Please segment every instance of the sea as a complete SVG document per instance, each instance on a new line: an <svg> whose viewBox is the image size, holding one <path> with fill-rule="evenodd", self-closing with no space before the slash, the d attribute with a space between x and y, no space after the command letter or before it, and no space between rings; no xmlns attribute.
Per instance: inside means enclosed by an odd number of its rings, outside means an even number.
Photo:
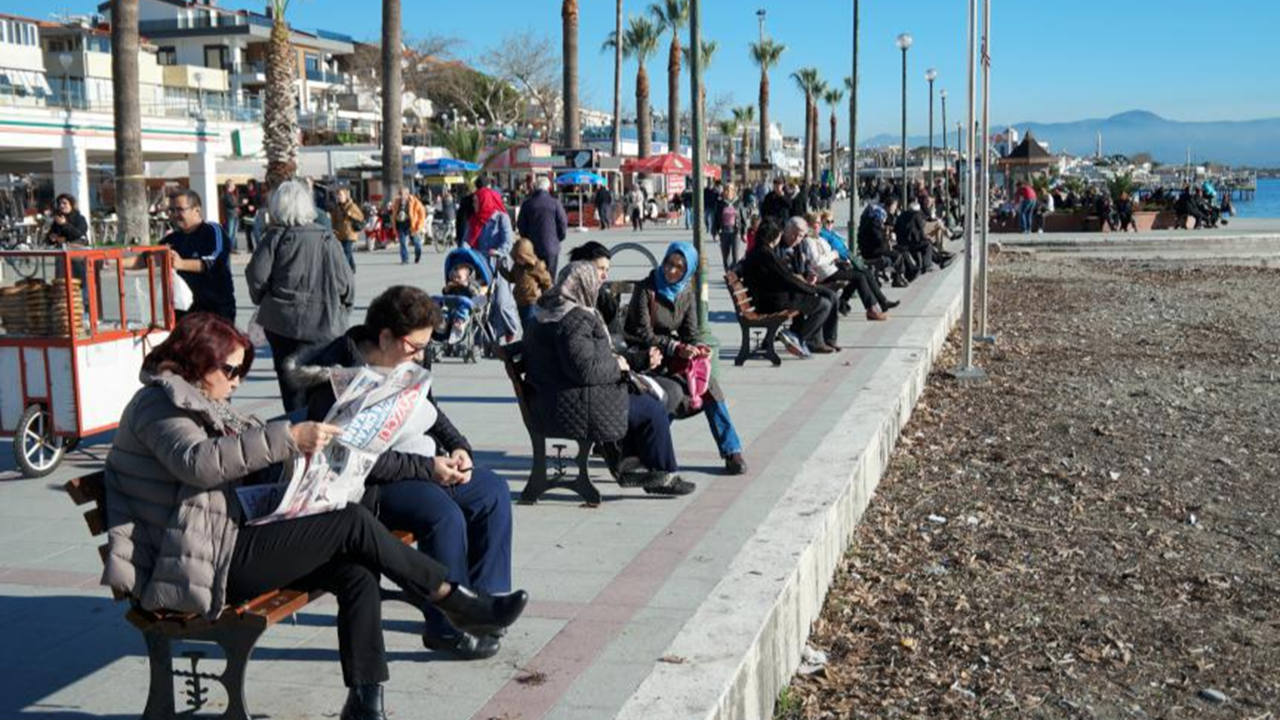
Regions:
<svg viewBox="0 0 1280 720"><path fill-rule="evenodd" d="M1258 188L1252 201L1233 201L1240 218L1280 218L1280 178L1259 178L1257 182Z"/></svg>

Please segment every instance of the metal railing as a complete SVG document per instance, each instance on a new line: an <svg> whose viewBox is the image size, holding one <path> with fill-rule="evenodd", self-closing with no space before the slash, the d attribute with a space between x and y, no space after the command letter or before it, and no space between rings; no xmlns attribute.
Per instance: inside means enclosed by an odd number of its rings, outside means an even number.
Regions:
<svg viewBox="0 0 1280 720"><path fill-rule="evenodd" d="M167 101L160 103L142 103L140 109L143 117L198 118L213 121L260 122L262 117L261 101L244 104L230 104L215 102L201 103L196 97L188 100ZM20 94L7 87L0 87L0 108L29 108L68 111L95 112L111 114L115 103L103 100L91 101L75 93L65 96L59 92L43 95Z"/></svg>
<svg viewBox="0 0 1280 720"><path fill-rule="evenodd" d="M348 77L346 74L333 72L322 69L307 68L306 73L306 78L311 81L328 83L339 85L346 85Z"/></svg>

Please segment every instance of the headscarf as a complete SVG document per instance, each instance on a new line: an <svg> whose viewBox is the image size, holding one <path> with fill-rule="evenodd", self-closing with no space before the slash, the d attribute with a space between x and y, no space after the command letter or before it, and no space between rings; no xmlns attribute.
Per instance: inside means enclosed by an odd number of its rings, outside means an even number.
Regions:
<svg viewBox="0 0 1280 720"><path fill-rule="evenodd" d="M556 284L545 292L537 302L534 311L534 320L540 323L552 323L560 321L574 309L581 308L589 311L599 317L596 307L598 295L603 283L594 262L578 261L571 263L561 270Z"/></svg>
<svg viewBox="0 0 1280 720"><path fill-rule="evenodd" d="M497 213L506 211L501 195L491 188L485 187L477 190L473 196L473 212L469 220L469 226L467 242L474 249L477 245L478 239L485 225Z"/></svg>
<svg viewBox="0 0 1280 720"><path fill-rule="evenodd" d="M696 250L692 244L687 242L673 242L669 246L664 256L663 263L653 270L653 275L656 292L662 297L670 302L674 303L677 297L688 288L697 270L698 264L698 256ZM664 269L666 260L676 254L682 255L685 261L686 268L683 276L676 283L668 283Z"/></svg>

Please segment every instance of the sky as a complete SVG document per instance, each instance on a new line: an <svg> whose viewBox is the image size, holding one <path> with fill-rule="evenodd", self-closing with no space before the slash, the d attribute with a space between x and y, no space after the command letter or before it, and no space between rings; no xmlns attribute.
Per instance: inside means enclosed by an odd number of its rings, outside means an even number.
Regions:
<svg viewBox="0 0 1280 720"><path fill-rule="evenodd" d="M1280 0L1066 0L1060 2L993 0L991 117L994 126L1027 121L1058 122L1108 116L1139 108L1176 120L1240 120L1280 116L1280 49L1273 32L1280 23ZM748 56L748 44L758 38L757 8L766 10L766 34L789 48L772 74L771 114L791 134L802 133L803 97L788 76L799 67L814 66L829 83L840 85L851 70L853 0L702 0L703 37L718 41L720 49L706 76L709 97L730 96L735 106L756 103L760 75ZM968 3L963 0L862 0L859 137L901 131L902 55L894 43L898 33L909 32L915 40L907 56L908 125L911 135L928 132L928 86L923 74L931 66L939 72L935 88L948 90L948 123L953 127L967 109L966 58ZM431 33L460 38L462 59L477 59L511 33L528 30L545 35L560 47L559 0L486 0L474 3L449 0L402 0L406 38ZM609 111L612 106L613 61L599 48L614 26L614 0L580 0L580 69L583 104ZM323 28L371 41L380 35L380 4L374 0L293 0L289 12L293 23L302 29ZM649 67L652 106L666 108L666 37ZM51 13L49 0L0 0L0 11L43 18ZM623 73L623 113L633 112L635 64L626 62ZM96 0L55 0L56 12L90 13ZM262 9L263 2L220 0L222 7ZM627 15L644 11L651 1L623 0ZM687 75L681 95L688 103Z"/></svg>

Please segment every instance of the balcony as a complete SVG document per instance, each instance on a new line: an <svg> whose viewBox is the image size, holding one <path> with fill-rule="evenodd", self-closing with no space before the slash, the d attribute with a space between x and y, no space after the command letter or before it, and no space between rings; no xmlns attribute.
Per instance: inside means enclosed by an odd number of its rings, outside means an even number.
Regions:
<svg viewBox="0 0 1280 720"><path fill-rule="evenodd" d="M348 74L327 71L323 69L308 68L306 71L306 77L309 82L336 85L346 85L348 81Z"/></svg>
<svg viewBox="0 0 1280 720"><path fill-rule="evenodd" d="M145 36L158 36L179 34L183 31L196 30L224 29L255 26L269 29L272 25L270 19L254 15L226 15L214 15L207 17L181 18L166 20L139 21L139 32Z"/></svg>
<svg viewBox="0 0 1280 720"><path fill-rule="evenodd" d="M265 83L266 77L265 61L244 61L237 63L226 63L226 69L236 84L258 84Z"/></svg>
<svg viewBox="0 0 1280 720"><path fill-rule="evenodd" d="M229 88L227 71L188 65L163 66L163 84L166 86L214 92L226 92Z"/></svg>

